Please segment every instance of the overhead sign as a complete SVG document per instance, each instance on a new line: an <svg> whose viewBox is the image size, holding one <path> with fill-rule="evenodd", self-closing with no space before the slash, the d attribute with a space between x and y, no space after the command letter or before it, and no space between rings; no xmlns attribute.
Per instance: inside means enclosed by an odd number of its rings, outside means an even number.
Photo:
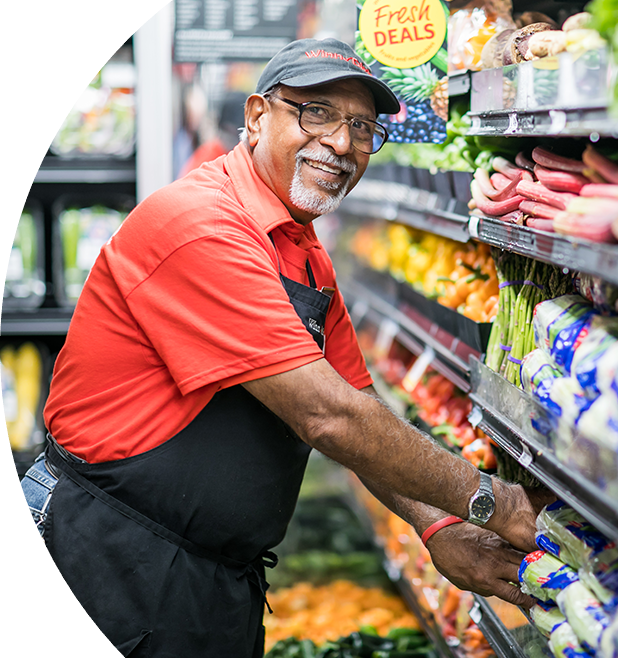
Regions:
<svg viewBox="0 0 618 658"><path fill-rule="evenodd" d="M288 43L296 39L297 31L297 0L175 0L174 61L179 62L207 62L225 60L268 60Z"/></svg>

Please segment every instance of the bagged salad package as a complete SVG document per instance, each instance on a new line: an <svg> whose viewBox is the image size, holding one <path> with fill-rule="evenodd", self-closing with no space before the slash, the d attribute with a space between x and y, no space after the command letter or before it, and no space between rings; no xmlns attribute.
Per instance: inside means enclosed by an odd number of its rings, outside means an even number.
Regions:
<svg viewBox="0 0 618 658"><path fill-rule="evenodd" d="M537 545L578 571L579 578L603 605L606 610L612 611L618 606L618 547L577 512L560 500L543 508L537 519Z"/></svg>
<svg viewBox="0 0 618 658"><path fill-rule="evenodd" d="M88 17L90 13L90 0L47 0L47 12L50 18L63 21L85 21Z"/></svg>
<svg viewBox="0 0 618 658"><path fill-rule="evenodd" d="M544 636L549 638L554 630L560 625L566 622L566 617L553 602L539 602L530 609L529 614L536 627Z"/></svg>
<svg viewBox="0 0 618 658"><path fill-rule="evenodd" d="M530 595L543 602L555 601L560 591L579 579L578 572L550 553L544 550L539 550L527 555L522 562L519 569L519 580L521 584L521 590L525 593Z"/></svg>
<svg viewBox="0 0 618 658"><path fill-rule="evenodd" d="M3 45L0 54L0 157L33 158L42 152L45 141L45 128L43 124L43 116L45 109L45 100L43 88L43 65L37 55L34 41L9 41Z"/></svg>
<svg viewBox="0 0 618 658"><path fill-rule="evenodd" d="M557 658L590 658L590 653L583 648L570 624L566 621L558 625L552 632L549 638L548 645L553 655Z"/></svg>
<svg viewBox="0 0 618 658"><path fill-rule="evenodd" d="M2 12L5 16L30 18L43 15L43 0L2 0Z"/></svg>
<svg viewBox="0 0 618 658"><path fill-rule="evenodd" d="M101 51L100 55L92 59L73 60L65 65L55 67L52 72L51 85L51 110L49 134L49 148L55 155L75 157L101 156L130 157L135 149L136 124L135 119L135 69L130 46L108 46Z"/></svg>
<svg viewBox="0 0 618 658"><path fill-rule="evenodd" d="M607 629L603 632L597 654L601 658L618 658L618 616L615 616Z"/></svg>
<svg viewBox="0 0 618 658"><path fill-rule="evenodd" d="M593 316L588 327L587 335L583 338L581 343L574 352L571 365L572 373L577 379L588 398L595 399L601 392L598 381L598 372L599 366L607 357L609 349L613 346L618 344L618 318L614 317ZM618 352L614 351L609 355L618 366Z"/></svg>
<svg viewBox="0 0 618 658"><path fill-rule="evenodd" d="M599 315L592 305L579 295L564 295L538 304L534 311L533 323L536 345L550 356L557 367L565 374L570 374L572 361L574 353L582 339L582 332L585 336L593 316Z"/></svg>
<svg viewBox="0 0 618 658"><path fill-rule="evenodd" d="M556 602L576 634L584 648L594 652L598 649L602 634L609 625L610 618L601 605L598 599L580 580L572 583L557 594Z"/></svg>
<svg viewBox="0 0 618 658"><path fill-rule="evenodd" d="M45 264L43 244L43 212L39 204L26 200L16 200L0 205L0 311L39 307L45 296Z"/></svg>
<svg viewBox="0 0 618 658"><path fill-rule="evenodd" d="M53 211L57 218L54 226L55 230L55 247L57 252L55 277L57 281L57 296L63 305L73 305L78 298L91 269L104 246L123 222L132 206L132 200L117 195L109 199L110 203L86 203L79 197L62 197L57 200Z"/></svg>

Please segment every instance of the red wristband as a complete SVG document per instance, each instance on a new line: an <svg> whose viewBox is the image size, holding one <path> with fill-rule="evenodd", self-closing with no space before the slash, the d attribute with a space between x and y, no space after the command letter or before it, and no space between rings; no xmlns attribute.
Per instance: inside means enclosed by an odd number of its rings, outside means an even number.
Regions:
<svg viewBox="0 0 618 658"><path fill-rule="evenodd" d="M425 547L429 538L439 530L447 526L454 524L463 522L463 519L456 516L448 516L436 522L431 525L425 530L421 536L421 540Z"/></svg>

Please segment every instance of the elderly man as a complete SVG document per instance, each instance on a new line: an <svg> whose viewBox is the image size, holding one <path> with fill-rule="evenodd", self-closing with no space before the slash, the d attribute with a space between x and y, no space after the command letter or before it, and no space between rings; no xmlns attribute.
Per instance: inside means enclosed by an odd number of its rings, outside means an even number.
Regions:
<svg viewBox="0 0 618 658"><path fill-rule="evenodd" d="M231 153L201 167L140 203L102 250L78 302L65 345L57 360L45 413L50 444L23 487L34 509L36 494L44 494L36 519L57 566L88 613L124 656L247 658L263 655L264 565L271 567L277 558L269 551L282 540L295 505L309 452L314 448L356 472L370 490L424 535L436 564L456 584L525 604L529 600L513 585L523 553L533 549L536 509L522 488L483 476L470 464L445 451L383 405L375 395L329 259L313 231L312 220L335 209L364 173L371 156L388 137L376 116L397 111L398 102L388 87L374 77L346 44L330 39L294 41L271 60L246 104L244 140Z"/></svg>

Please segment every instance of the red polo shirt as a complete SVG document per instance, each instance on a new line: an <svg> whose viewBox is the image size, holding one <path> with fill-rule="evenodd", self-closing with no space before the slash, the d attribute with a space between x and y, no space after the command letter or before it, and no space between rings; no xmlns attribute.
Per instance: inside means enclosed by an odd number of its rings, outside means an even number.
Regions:
<svg viewBox="0 0 618 658"><path fill-rule="evenodd" d="M44 418L48 429L68 450L92 463L120 459L152 449L186 427L219 389L297 368L323 357L353 386L359 389L372 383L339 290L332 297L325 328L325 355L296 316L278 273L308 285L305 263L308 256L318 288L336 286L334 270L311 225L304 227L293 221L284 205L256 175L248 150L240 144L230 154L204 165L141 202L101 252L78 301L65 344L56 361ZM271 230L277 252L268 236Z"/></svg>

